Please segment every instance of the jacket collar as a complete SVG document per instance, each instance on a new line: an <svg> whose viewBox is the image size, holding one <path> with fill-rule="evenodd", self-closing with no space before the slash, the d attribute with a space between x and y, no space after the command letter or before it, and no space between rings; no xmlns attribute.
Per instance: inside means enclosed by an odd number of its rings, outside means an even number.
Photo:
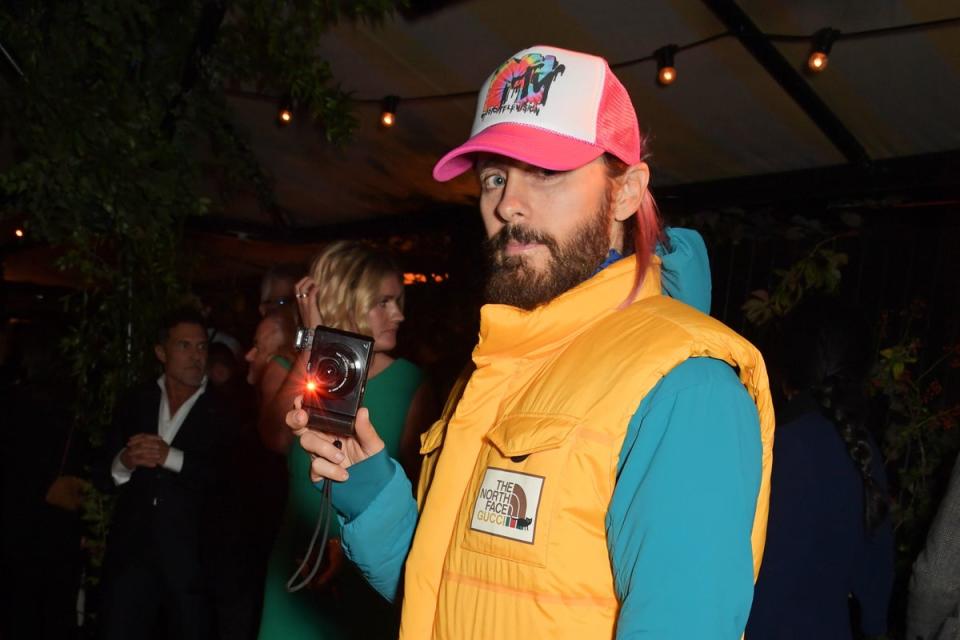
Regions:
<svg viewBox="0 0 960 640"><path fill-rule="evenodd" d="M480 338L472 356L479 369L497 358L518 358L535 359L539 356L553 352L558 346L568 342L597 321L614 312L626 298L632 286L635 270L635 259L631 256L613 263L586 281L545 304L529 311L506 305L488 304L481 307ZM644 299L660 294L660 259L654 256L636 300Z"/></svg>

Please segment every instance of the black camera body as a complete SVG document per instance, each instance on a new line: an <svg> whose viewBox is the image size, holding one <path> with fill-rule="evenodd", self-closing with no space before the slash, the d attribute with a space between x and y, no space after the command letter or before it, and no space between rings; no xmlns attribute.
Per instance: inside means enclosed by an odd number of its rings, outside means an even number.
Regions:
<svg viewBox="0 0 960 640"><path fill-rule="evenodd" d="M319 325L314 331L307 370L306 387L304 391L303 409L307 411L309 428L338 435L353 436L355 432L355 419L362 402L373 353L373 341L371 337Z"/></svg>

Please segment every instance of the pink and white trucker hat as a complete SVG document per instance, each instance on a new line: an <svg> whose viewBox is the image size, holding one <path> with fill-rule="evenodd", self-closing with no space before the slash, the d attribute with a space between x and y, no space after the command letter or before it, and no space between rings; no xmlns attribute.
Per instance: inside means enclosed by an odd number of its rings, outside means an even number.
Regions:
<svg viewBox="0 0 960 640"><path fill-rule="evenodd" d="M434 167L433 176L438 181L450 180L470 169L478 152L498 154L550 170L569 170L577 168L608 152L630 165L640 161L640 136L636 114L629 96L604 59L596 56L548 46L534 46L519 52L495 70L481 89L471 135L468 141L445 155Z"/></svg>

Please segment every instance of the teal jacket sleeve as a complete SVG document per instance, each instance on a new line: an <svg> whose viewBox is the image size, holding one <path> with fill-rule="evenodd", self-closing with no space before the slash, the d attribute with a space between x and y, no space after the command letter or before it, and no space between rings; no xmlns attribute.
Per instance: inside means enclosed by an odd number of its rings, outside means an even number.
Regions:
<svg viewBox="0 0 960 640"><path fill-rule="evenodd" d="M385 452L385 450L351 467L348 481L333 484L331 499L342 526L341 539L345 553L355 564L373 588L391 602L395 599L418 517L417 508L410 483L400 465Z"/></svg>
<svg viewBox="0 0 960 640"><path fill-rule="evenodd" d="M761 475L761 446L758 414L752 401L732 369L721 361L698 357L682 363L664 377L645 398L630 422L619 460L616 487L606 516L607 535L617 594L621 604L616 635L617 639L697 640L740 640L746 624L753 596L751 532Z"/></svg>

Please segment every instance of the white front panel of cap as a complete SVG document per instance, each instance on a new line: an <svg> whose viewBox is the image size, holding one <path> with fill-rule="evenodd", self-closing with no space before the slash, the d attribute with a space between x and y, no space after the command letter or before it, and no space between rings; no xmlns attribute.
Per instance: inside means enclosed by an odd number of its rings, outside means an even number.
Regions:
<svg viewBox="0 0 960 640"><path fill-rule="evenodd" d="M481 89L472 135L496 124L505 123L528 124L591 143L595 143L597 116L604 83L605 66L601 58L550 47L533 47L516 54L494 72Z"/></svg>

